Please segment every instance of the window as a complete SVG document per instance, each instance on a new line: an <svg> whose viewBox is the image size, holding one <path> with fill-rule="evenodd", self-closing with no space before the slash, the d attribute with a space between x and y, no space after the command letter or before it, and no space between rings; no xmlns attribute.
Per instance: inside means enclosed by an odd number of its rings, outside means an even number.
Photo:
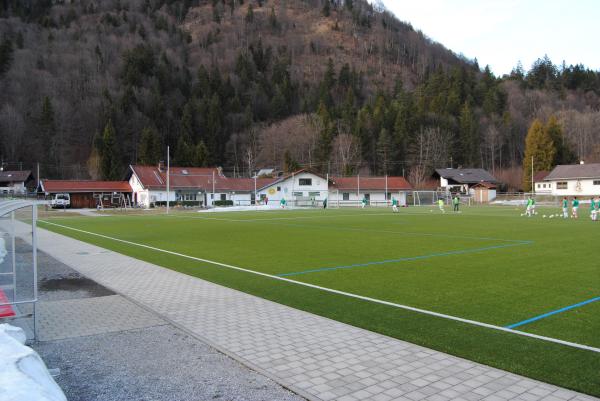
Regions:
<svg viewBox="0 0 600 401"><path fill-rule="evenodd" d="M389 192L387 192L386 199L388 200L392 199L391 193Z"/></svg>
<svg viewBox="0 0 600 401"><path fill-rule="evenodd" d="M195 193L188 193L184 194L184 200L189 201L196 201L197 199L197 194Z"/></svg>
<svg viewBox="0 0 600 401"><path fill-rule="evenodd" d="M310 178L300 178L299 181L299 185L302 186L311 186L312 184L312 179Z"/></svg>
<svg viewBox="0 0 600 401"><path fill-rule="evenodd" d="M279 186L277 186L277 192L280 192L281 191L281 187Z"/></svg>
<svg viewBox="0 0 600 401"><path fill-rule="evenodd" d="M560 190L564 190L568 189L568 182L557 182L557 189Z"/></svg>
<svg viewBox="0 0 600 401"><path fill-rule="evenodd" d="M540 189L542 184L539 184L538 182L537 187L539 189Z"/></svg>
<svg viewBox="0 0 600 401"><path fill-rule="evenodd" d="M348 201L350 197L349 195L351 194L347 193L343 193L343 199L344 201Z"/></svg>
<svg viewBox="0 0 600 401"><path fill-rule="evenodd" d="M226 194L220 194L220 199L221 201L225 201L226 199Z"/></svg>
<svg viewBox="0 0 600 401"><path fill-rule="evenodd" d="M309 192L309 197L318 197L320 196L320 192Z"/></svg>
<svg viewBox="0 0 600 401"><path fill-rule="evenodd" d="M593 183L593 185L600 185L600 180L594 180Z"/></svg>
<svg viewBox="0 0 600 401"><path fill-rule="evenodd" d="M296 197L301 197L303 196L303 192L293 192L293 196Z"/></svg>

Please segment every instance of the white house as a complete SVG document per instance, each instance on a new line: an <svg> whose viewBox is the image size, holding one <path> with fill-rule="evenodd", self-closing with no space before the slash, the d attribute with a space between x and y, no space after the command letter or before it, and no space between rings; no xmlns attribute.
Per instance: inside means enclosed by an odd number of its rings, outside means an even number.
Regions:
<svg viewBox="0 0 600 401"><path fill-rule="evenodd" d="M169 167L169 191L167 191L167 172L163 164L156 166L144 166L134 165L130 166L129 183L132 189L132 203L142 207L148 208L152 204L164 204L167 200L167 195L170 202L179 202L192 205L211 207L217 202L231 201L232 205L250 205L255 203L255 195L261 187L273 182L274 178L229 178L223 175L221 169L216 168L179 167L175 166Z"/></svg>
<svg viewBox="0 0 600 401"><path fill-rule="evenodd" d="M440 181L440 188L450 191L458 190L463 193L473 194L472 187L477 184L484 183L495 185L499 182L486 170L478 168L444 168L442 169L436 169L434 175L439 177Z"/></svg>
<svg viewBox="0 0 600 401"><path fill-rule="evenodd" d="M552 195L552 187L551 183L544 181L547 176L549 175L549 171L541 171L534 174L533 184L534 186L534 193L542 195Z"/></svg>
<svg viewBox="0 0 600 401"><path fill-rule="evenodd" d="M150 207L151 204L166 202L168 197L169 202L179 201L196 202L199 204L206 205L206 193L207 189L212 191L214 181L223 176L221 170L216 168L174 167L170 167L169 182L169 190L167 195L167 169L162 163L157 166L149 166L131 165L129 175L129 183L132 189L132 203L142 207Z"/></svg>
<svg viewBox="0 0 600 401"><path fill-rule="evenodd" d="M582 164L573 165L557 165L544 180L550 186L551 194L555 196L600 196L600 163L586 164Z"/></svg>
<svg viewBox="0 0 600 401"><path fill-rule="evenodd" d="M313 172L307 169L303 169L293 173L285 175L276 179L272 180L258 189L258 194L261 200L268 198L268 202L278 202L282 199L285 199L289 205L296 206L309 206L316 202L321 202L328 197L329 184L327 178Z"/></svg>
<svg viewBox="0 0 600 401"><path fill-rule="evenodd" d="M30 170L25 171L0 171L0 193L9 194L23 194L27 192L27 185L34 180Z"/></svg>
<svg viewBox="0 0 600 401"><path fill-rule="evenodd" d="M383 206L391 204L392 198L396 198L401 206L406 205L408 192L412 191L412 187L405 178L393 176L383 177L357 177L333 177L329 192L329 201L330 205L348 206L357 206L363 198L366 198L370 205L375 206L379 205Z"/></svg>

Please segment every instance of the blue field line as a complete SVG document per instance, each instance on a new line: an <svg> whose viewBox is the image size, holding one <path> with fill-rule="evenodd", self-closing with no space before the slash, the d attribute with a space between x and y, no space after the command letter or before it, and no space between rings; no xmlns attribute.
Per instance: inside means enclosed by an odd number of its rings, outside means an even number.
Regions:
<svg viewBox="0 0 600 401"><path fill-rule="evenodd" d="M600 301L600 297L595 297L579 303L575 304L562 308L540 315L509 325L505 326L507 328L512 329L543 319L547 317L567 311L573 309L595 302Z"/></svg>
<svg viewBox="0 0 600 401"><path fill-rule="evenodd" d="M444 252L424 255L379 261L331 267L318 268L301 271L278 274L277 276L282 277L293 276L312 273L329 271L362 267L392 263L411 261L447 256L458 255L463 254L480 252L489 250L505 248L531 244L533 241L523 241L518 243L498 245L478 248Z"/></svg>

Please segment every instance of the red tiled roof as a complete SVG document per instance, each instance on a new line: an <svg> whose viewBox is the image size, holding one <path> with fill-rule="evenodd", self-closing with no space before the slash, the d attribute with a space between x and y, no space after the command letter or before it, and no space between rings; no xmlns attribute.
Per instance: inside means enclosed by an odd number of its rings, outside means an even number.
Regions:
<svg viewBox="0 0 600 401"><path fill-rule="evenodd" d="M41 183L43 191L49 193L56 193L63 192L67 193L82 192L132 192L132 189L127 181L106 181L84 180L42 180Z"/></svg>
<svg viewBox="0 0 600 401"><path fill-rule="evenodd" d="M188 189L203 190L209 192L213 190L213 171L214 173L214 187L215 191L229 192L252 192L255 188L255 180L252 178L229 178L224 176L221 171L217 168L175 167L170 167L169 182L170 189L176 190ZM155 166L131 166L132 171L140 180L145 189L166 189L166 179L167 174L165 169L160 170ZM277 180L273 178L257 178L256 183L257 190Z"/></svg>
<svg viewBox="0 0 600 401"><path fill-rule="evenodd" d="M380 190L385 191L386 187L386 181L385 177L332 177L333 184L332 187L339 190L358 190L359 186L361 190ZM388 176L387 179L387 191L412 190L412 187L404 177Z"/></svg>
<svg viewBox="0 0 600 401"><path fill-rule="evenodd" d="M219 169L215 168L179 167L170 167L170 176L169 174L170 187L174 189L188 189L205 188L208 184L212 188L213 171L215 178L224 178ZM145 189L166 189L166 168L160 169L156 166L148 166L132 165L131 168L134 174L138 177Z"/></svg>
<svg viewBox="0 0 600 401"><path fill-rule="evenodd" d="M541 171L534 174L534 182L540 182L544 180L549 174L551 172L547 171Z"/></svg>

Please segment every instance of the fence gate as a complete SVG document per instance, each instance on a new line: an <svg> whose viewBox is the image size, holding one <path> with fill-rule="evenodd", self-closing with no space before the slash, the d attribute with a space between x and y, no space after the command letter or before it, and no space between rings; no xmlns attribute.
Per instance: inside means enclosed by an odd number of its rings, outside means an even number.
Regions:
<svg viewBox="0 0 600 401"><path fill-rule="evenodd" d="M21 200L0 201L0 323L10 322L24 328L30 340L36 338L36 326L35 311L38 291L37 280L37 236L36 231L38 202Z"/></svg>

